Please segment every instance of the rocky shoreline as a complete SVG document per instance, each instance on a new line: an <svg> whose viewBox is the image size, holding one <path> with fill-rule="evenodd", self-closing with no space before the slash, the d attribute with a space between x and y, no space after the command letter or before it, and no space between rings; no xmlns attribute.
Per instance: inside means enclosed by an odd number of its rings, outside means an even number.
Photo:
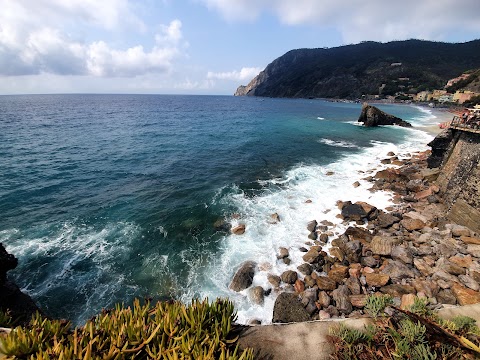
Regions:
<svg viewBox="0 0 480 360"><path fill-rule="evenodd" d="M347 228L341 236L335 236L335 226L332 222L314 220L305 225L310 233L300 251L304 252L302 264L298 265L296 271L288 270L279 275L269 274L267 278L272 288L266 289L259 286L251 286L258 266L253 260L243 263L234 275L230 288L235 291L246 291L252 304L262 305L266 296L277 295L273 312L272 323L298 322L343 317L361 317L367 296L374 294L388 294L392 296L396 305L403 307L411 305L416 297L426 298L432 308L441 308L444 304L455 305L466 305L480 302L480 236L469 229L451 222L446 218L447 210L435 181L441 170L427 168L427 160L431 152L426 151L411 155L406 159L401 160L392 152L381 163L393 165L365 179L372 184L371 191L386 190L394 194L394 205L385 209L379 209L364 202L350 203L347 198L338 201L339 216ZM277 254L277 260L290 264L289 249L280 247ZM251 319L250 324L259 324L259 320ZM327 242L331 247L326 253Z"/></svg>

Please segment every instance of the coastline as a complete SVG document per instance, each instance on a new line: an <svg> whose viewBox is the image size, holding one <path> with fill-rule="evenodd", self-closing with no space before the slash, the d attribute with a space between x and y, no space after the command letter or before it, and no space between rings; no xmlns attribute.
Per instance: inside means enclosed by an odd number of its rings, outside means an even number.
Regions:
<svg viewBox="0 0 480 360"><path fill-rule="evenodd" d="M431 292L432 280L415 287L411 283L425 280L425 275L431 276L435 269L442 270L445 261L456 261L443 258L437 265L438 259L429 259L426 272L421 273L425 266L421 261L426 256L435 256L433 249L419 254L416 246L425 242L425 236L420 240L422 234L431 234L435 238L445 237L440 241L459 241L453 234L453 229L471 238L479 235L447 221L445 217L446 211L438 188L433 182L435 175L426 166L426 160L431 151L423 149L402 153L388 153L373 167L354 183L354 187L361 186L360 181L370 182L372 193L391 193L391 204L382 209L360 200L352 204L348 198L338 198L339 215L343 221L336 224L321 216L306 224L309 234L302 248L303 257L290 256L296 250L289 247L279 247L275 254L277 261L297 266L295 270L289 269L280 274L270 274L266 277L273 289L272 293L276 298L273 308L272 322L297 322L364 315L362 310L367 294L390 293L398 306L416 296L427 298L431 305L438 308L445 304L465 304L462 293L474 289L478 290L476 281L469 277L455 280L449 273L439 280L448 281L437 298L439 288ZM257 285L241 292L254 304L261 305L270 296L270 292ZM451 119L451 114L443 111L429 111L439 123ZM438 134L442 130L436 125L421 127L432 136ZM297 305L298 300L288 294L298 294L304 310ZM352 211L364 211L364 215L344 215ZM454 282L459 284L455 294L449 290ZM254 324L263 323L258 319L250 318L247 323ZM259 264L261 272L269 269L268 264ZM287 308L297 308L297 314L291 315ZM399 268L406 273L392 276ZM465 275L466 271L456 269L457 275ZM351 250L353 239L359 248ZM462 253L450 254L463 258ZM392 250L396 251L396 255L389 256ZM468 294L476 299L479 294Z"/></svg>

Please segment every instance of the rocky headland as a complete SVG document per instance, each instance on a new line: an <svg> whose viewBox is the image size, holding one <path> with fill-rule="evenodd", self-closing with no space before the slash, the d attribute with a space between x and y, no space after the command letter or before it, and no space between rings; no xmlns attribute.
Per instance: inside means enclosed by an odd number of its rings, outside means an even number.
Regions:
<svg viewBox="0 0 480 360"><path fill-rule="evenodd" d="M359 117L358 122L362 122L364 127L374 127L382 125L396 125L404 127L411 127L412 125L408 122L402 119L392 115L388 114L374 106L364 103L362 106L361 113Z"/></svg>
<svg viewBox="0 0 480 360"><path fill-rule="evenodd" d="M429 144L433 150L410 155L401 159L394 153L389 153L381 163L389 165L366 178L371 184L371 191L387 190L393 193L394 205L382 210L363 202L352 203L347 199L338 199L338 214L346 228L343 234L335 236L335 224L317 219L305 224L309 234L300 250L304 252L303 261L295 270L288 270L279 275L268 274L270 286L267 290L259 286L251 287L258 266L253 262L244 263L235 274L230 288L236 291L246 290L252 304L262 304L266 296L276 295L272 323L284 323L345 317L363 317L366 298L372 294L388 294L393 297L396 305L404 308L411 305L416 297L426 298L432 308L440 308L444 305L464 305L480 303L480 232L478 221L480 173L478 167L480 148L474 134L455 132L451 134L442 133ZM279 248L277 260L290 263L288 248ZM260 323L253 319L252 324Z"/></svg>

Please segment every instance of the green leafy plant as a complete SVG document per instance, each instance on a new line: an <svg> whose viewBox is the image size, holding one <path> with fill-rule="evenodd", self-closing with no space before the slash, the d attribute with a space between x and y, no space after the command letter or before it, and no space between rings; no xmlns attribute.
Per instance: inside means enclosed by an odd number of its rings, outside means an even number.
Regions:
<svg viewBox="0 0 480 360"><path fill-rule="evenodd" d="M389 295L373 295L368 297L367 298L365 307L365 311L371 316L375 318L383 314L386 307L393 304L393 298Z"/></svg>

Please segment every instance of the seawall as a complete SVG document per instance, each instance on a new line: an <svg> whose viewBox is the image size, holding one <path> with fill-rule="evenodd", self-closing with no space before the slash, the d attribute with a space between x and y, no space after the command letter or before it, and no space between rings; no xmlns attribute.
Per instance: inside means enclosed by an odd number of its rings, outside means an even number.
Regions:
<svg viewBox="0 0 480 360"><path fill-rule="evenodd" d="M480 166L479 162L480 158L480 134L454 129L447 129L436 137L429 145L432 147L432 155L429 160L429 168L438 167L440 171L436 182L440 189L441 194L448 211L448 218L458 224L466 226L478 233L480 232Z"/></svg>

